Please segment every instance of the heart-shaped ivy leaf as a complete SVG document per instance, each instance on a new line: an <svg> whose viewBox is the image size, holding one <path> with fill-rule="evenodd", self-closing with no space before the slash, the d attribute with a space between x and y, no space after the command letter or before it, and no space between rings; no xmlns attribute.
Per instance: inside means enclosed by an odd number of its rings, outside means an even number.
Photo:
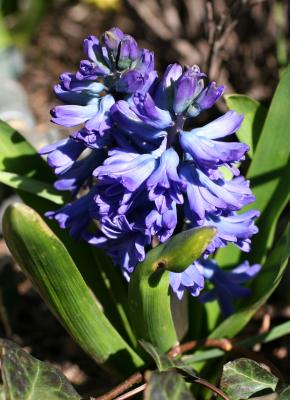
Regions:
<svg viewBox="0 0 290 400"><path fill-rule="evenodd" d="M3 393L1 398L1 386L0 389L0 399L11 400L80 400L80 397L73 387L59 370L44 362L39 361L30 355L15 344L6 340L0 340L1 369L3 384Z"/></svg>
<svg viewBox="0 0 290 400"><path fill-rule="evenodd" d="M230 398L232 400L248 399L252 395L264 389L272 389L274 392L278 382L278 378L268 371L263 366L252 360L244 358L241 358L224 365L221 381L221 388Z"/></svg>
<svg viewBox="0 0 290 400"><path fill-rule="evenodd" d="M183 379L177 372L172 370L168 371L162 372L157 371L149 372L146 375L147 384L144 395L144 400L194 400L194 398Z"/></svg>

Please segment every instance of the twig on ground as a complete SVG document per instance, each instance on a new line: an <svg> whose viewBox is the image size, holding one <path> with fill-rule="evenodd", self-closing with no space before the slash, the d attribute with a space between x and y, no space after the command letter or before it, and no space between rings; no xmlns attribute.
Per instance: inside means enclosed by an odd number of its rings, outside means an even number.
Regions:
<svg viewBox="0 0 290 400"><path fill-rule="evenodd" d="M214 385L209 382L208 381L201 378L197 379L193 382L199 384L205 387L210 389L212 391L218 395L223 399L226 400L230 400L229 397L226 396L226 394Z"/></svg>
<svg viewBox="0 0 290 400"><path fill-rule="evenodd" d="M4 304L3 295L2 289L0 287L0 322L1 320L5 331L5 334L7 338L11 338L13 333L12 330L8 316L8 314L6 308Z"/></svg>
<svg viewBox="0 0 290 400"><path fill-rule="evenodd" d="M144 385L139 386L136 388L114 399L117 400L124 400L129 398L145 390L146 386L146 384L142 384Z"/></svg>
<svg viewBox="0 0 290 400"><path fill-rule="evenodd" d="M112 400L123 393L128 389L134 385L143 381L143 376L139 371L128 378L123 382L110 391L96 398L91 399L94 400Z"/></svg>
<svg viewBox="0 0 290 400"><path fill-rule="evenodd" d="M215 339L197 340L192 341L173 347L168 354L170 358L171 357L174 358L181 354L182 354L199 346L208 347L214 347L219 348L224 351L227 352L232 350L233 349L233 345L231 340L223 338L219 339Z"/></svg>

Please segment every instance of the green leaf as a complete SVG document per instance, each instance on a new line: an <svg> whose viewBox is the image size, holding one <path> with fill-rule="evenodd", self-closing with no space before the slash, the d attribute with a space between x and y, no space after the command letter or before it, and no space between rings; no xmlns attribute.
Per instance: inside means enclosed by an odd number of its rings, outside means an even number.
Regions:
<svg viewBox="0 0 290 400"><path fill-rule="evenodd" d="M30 143L19 133L13 128L4 122L0 120L0 141L1 145L0 152L0 171L17 174L25 177L38 180L45 183L52 183L54 180L54 175L48 165L41 157ZM55 208L55 205L49 201L34 194L23 191L20 188L15 190L24 201L39 212L43 212Z"/></svg>
<svg viewBox="0 0 290 400"><path fill-rule="evenodd" d="M131 326L129 320L128 290L120 269L117 269L110 258L103 249L91 247L91 251L94 257L95 262L100 274L99 278L101 286L103 286L107 291L103 290L102 304L108 303L108 299L110 299L110 303L108 304L108 313L111 311L117 312L121 324L120 328L124 334L130 341L134 348L136 348L138 343ZM112 322L112 316L109 317L110 321ZM111 308L109 307L111 302Z"/></svg>
<svg viewBox="0 0 290 400"><path fill-rule="evenodd" d="M178 342L176 333L171 313L169 283L169 271L174 271L179 272L185 269L196 259L202 254L214 236L216 231L214 228L207 227L188 230L181 233L173 237L165 243L154 248L147 254L145 260L136 267L130 280L129 289L129 306L131 321L137 338L146 340L154 345L162 352L166 352Z"/></svg>
<svg viewBox="0 0 290 400"><path fill-rule="evenodd" d="M97 303L63 244L54 234L36 212L23 204L16 204L7 208L3 220L3 227L4 237L11 252L22 269L28 276L56 316L80 346L98 363L106 363L124 370L132 371L144 363L139 357L122 338L104 315L100 307Z"/></svg>
<svg viewBox="0 0 290 400"><path fill-rule="evenodd" d="M194 400L193 396L190 391L187 387L185 382L181 376L177 372L173 371L169 371L163 372L154 371L146 374L147 383L144 396L144 400Z"/></svg>
<svg viewBox="0 0 290 400"><path fill-rule="evenodd" d="M245 339L236 342L235 345L239 347L246 348L251 348L254 344L259 343L268 343L286 335L290 334L290 321L288 321L283 323L272 328L269 332L249 337ZM223 356L226 353L220 349L211 349L202 352L200 351L195 352L195 354L191 355L182 356L182 360L186 365L190 365L199 362Z"/></svg>
<svg viewBox="0 0 290 400"><path fill-rule="evenodd" d="M51 170L32 145L20 134L13 128L4 122L0 120L0 139L1 143L0 160L0 170L18 174L47 182L53 182L54 176Z"/></svg>
<svg viewBox="0 0 290 400"><path fill-rule="evenodd" d="M167 370L173 369L173 368L179 372L184 376L191 381L198 378L194 369L190 367L181 360L177 359L172 359L166 354L161 352L155 347L151 344L143 340L139 341L143 348L154 360L159 372L163 372Z"/></svg>
<svg viewBox="0 0 290 400"><path fill-rule="evenodd" d="M277 245L268 258L259 275L256 277L252 287L253 291L252 299L249 300L249 305L237 311L223 322L211 333L210 338L218 338L225 337L232 338L245 326L256 312L267 300L274 291L280 282L287 264L290 253L290 224L289 224Z"/></svg>
<svg viewBox="0 0 290 400"><path fill-rule="evenodd" d="M172 360L165 353L161 353L157 348L150 343L145 341L146 340L140 340L139 342L143 348L153 359L154 360L157 367L160 372L165 371L174 367L174 364Z"/></svg>
<svg viewBox="0 0 290 400"><path fill-rule="evenodd" d="M277 223L280 216L283 210L289 201L290 197L290 186L288 183L290 172L290 146L288 146L290 134L289 114L290 106L290 94L289 90L290 82L290 65L284 72L273 97L255 152L255 156L248 170L247 177L250 181L256 201L246 208L256 209L260 211L261 215L257 222L259 229L259 233L252 238L252 252L246 257L252 262L261 262L267 251L272 245ZM237 265L241 257L241 251L234 246L229 246L219 250L216 259L220 265Z"/></svg>
<svg viewBox="0 0 290 400"><path fill-rule="evenodd" d="M290 171L290 148L287 144L289 140L290 132L289 116L290 102L290 95L289 91L290 79L290 65L286 70L275 92L254 157L253 161L250 166L247 176L251 181L254 193L256 197L256 201L250 208L256 208L262 213L258 223L261 232L253 238L253 244L252 261L260 262L265 252L272 243L272 241L278 220L290 197L290 186L288 183Z"/></svg>
<svg viewBox="0 0 290 400"><path fill-rule="evenodd" d="M235 111L244 115L244 119L240 129L237 131L237 135L240 141L245 143L249 146L250 150L247 154L252 158L256 148L267 114L267 110L257 101L245 95L235 94L229 94L224 96L227 106Z"/></svg>
<svg viewBox="0 0 290 400"><path fill-rule="evenodd" d="M174 365L175 369L179 371L186 379L192 382L198 378L196 371L191 367L190 367L181 360L174 360Z"/></svg>
<svg viewBox="0 0 290 400"><path fill-rule="evenodd" d="M40 156L31 144L20 134L4 122L0 121L0 139L1 143L0 154L0 179L6 180L4 183L17 186L21 182L19 188L15 187L16 191L25 203L37 211L42 214L47 211L53 210L57 208L57 204L61 204L61 196L55 192L51 185L54 181L55 177L48 165ZM47 224L62 241L78 267L86 282L97 296L98 300L102 303L105 313L121 334L129 333L132 342L133 336L125 316L126 310L121 303L116 307L111 295L112 292L105 286L104 277L95 265L96 261L95 254L84 242L77 242L72 238L53 221L48 220ZM120 299L122 289L114 284L114 295ZM98 266L105 262L98 252ZM18 180L11 179L15 173ZM103 265L103 270L107 266Z"/></svg>
<svg viewBox="0 0 290 400"><path fill-rule="evenodd" d="M42 399L53 400L80 400L81 398L62 373L62 372L46 363L39 361L30 355L15 344L6 340L0 340L1 362L1 366L4 392L5 396L5 400L38 400Z"/></svg>
<svg viewBox="0 0 290 400"><path fill-rule="evenodd" d="M278 378L268 371L255 361L245 358L241 358L224 365L221 381L221 388L230 398L232 400L248 399L252 395L264 389L271 389L274 391L278 382Z"/></svg>
<svg viewBox="0 0 290 400"><path fill-rule="evenodd" d="M54 189L52 185L47 183L41 182L35 179L9 172L0 171L0 182L11 187L15 189L19 189L25 192L31 193L48 200L56 204L62 205L64 201L63 195L60 195L58 191Z"/></svg>

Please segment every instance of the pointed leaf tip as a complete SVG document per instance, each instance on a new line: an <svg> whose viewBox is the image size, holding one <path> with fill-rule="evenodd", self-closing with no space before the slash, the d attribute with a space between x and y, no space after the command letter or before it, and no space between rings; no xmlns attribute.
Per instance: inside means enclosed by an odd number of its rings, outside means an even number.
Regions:
<svg viewBox="0 0 290 400"><path fill-rule="evenodd" d="M180 233L174 236L164 244L160 246L160 259L162 259L158 262L163 264L165 269L174 272L182 272L191 264L202 255L216 234L217 230L213 227L202 227L200 228L194 228Z"/></svg>

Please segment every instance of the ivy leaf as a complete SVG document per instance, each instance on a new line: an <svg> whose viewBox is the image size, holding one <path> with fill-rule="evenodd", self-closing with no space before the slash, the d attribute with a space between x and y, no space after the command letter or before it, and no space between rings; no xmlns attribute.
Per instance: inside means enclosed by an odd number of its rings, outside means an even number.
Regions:
<svg viewBox="0 0 290 400"><path fill-rule="evenodd" d="M44 362L37 360L12 342L5 340L0 340L1 360L1 364L3 384L3 393L1 398L1 386L0 389L0 399L11 400L38 400L42 399L57 400L80 400L81 398L62 373L62 372Z"/></svg>
<svg viewBox="0 0 290 400"><path fill-rule="evenodd" d="M224 365L221 381L221 388L230 398L232 400L248 399L252 395L264 389L271 389L274 391L278 382L278 378L268 371L255 361L245 358L241 358Z"/></svg>
<svg viewBox="0 0 290 400"><path fill-rule="evenodd" d="M144 395L144 400L195 400L182 377L175 371L172 370L163 372L155 371L147 373L146 376L147 383Z"/></svg>
<svg viewBox="0 0 290 400"><path fill-rule="evenodd" d="M4 171L0 171L0 182L12 188L21 190L25 192L33 194L50 201L61 206L64 202L64 196L59 194L59 193L50 183L42 182L38 180L18 174Z"/></svg>

